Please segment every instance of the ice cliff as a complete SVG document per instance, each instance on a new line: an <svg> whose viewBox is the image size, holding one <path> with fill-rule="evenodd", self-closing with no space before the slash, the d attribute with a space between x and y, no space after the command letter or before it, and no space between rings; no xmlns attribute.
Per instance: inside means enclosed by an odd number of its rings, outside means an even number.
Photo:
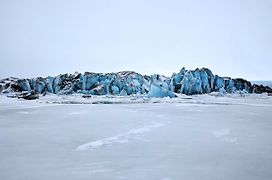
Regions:
<svg viewBox="0 0 272 180"><path fill-rule="evenodd" d="M210 70L206 68L191 70L187 70L183 67L178 73L174 73L170 78L162 75L156 74L150 76L144 75L131 71L124 71L116 73L98 73L86 72L83 74L79 73L69 74L61 74L55 77L49 76L44 78L40 77L30 79L8 78L0 80L0 93L5 94L13 93L17 94L31 92L37 94L46 94L51 93L59 95L66 94L78 93L94 95L107 95L107 94L124 96L136 94L140 95L144 94L150 97L176 97L177 94L185 94L187 95L202 94L214 92L219 92L232 93L238 91L242 91L250 93L272 93L271 87L254 84L253 86L249 81L240 78L234 79L227 77L222 77L213 74Z"/></svg>

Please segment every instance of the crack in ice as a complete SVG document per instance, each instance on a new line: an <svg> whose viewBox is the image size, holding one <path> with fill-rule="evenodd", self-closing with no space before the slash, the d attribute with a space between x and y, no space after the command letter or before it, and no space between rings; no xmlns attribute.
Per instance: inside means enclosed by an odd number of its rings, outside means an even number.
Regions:
<svg viewBox="0 0 272 180"><path fill-rule="evenodd" d="M109 137L94 141L89 142L79 146L75 149L81 151L91 149L95 149L103 146L107 146L119 143L127 143L131 136L144 133L150 131L155 128L160 128L158 127L164 126L164 124L159 122L152 122L152 124L143 126L144 127L136 128L132 129L125 133L114 136Z"/></svg>

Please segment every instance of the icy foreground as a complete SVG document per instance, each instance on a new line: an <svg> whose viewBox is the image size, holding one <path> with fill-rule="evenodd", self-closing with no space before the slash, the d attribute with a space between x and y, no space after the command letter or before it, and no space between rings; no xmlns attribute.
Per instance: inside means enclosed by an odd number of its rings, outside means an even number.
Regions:
<svg viewBox="0 0 272 180"><path fill-rule="evenodd" d="M49 76L45 78L40 77L29 79L7 78L0 81L0 92L10 97L21 97L27 99L34 99L39 97L35 94L51 94L64 95L77 93L93 95L117 95L121 96L134 95L146 95L149 97L177 97L177 94L193 95L198 94L204 94L213 92L230 93L238 92L236 91L251 93L272 93L271 87L262 85L252 84L248 81L240 78L233 79L229 77L222 77L213 74L210 70L206 68L191 70L187 70L183 67L179 73L175 73L170 77L166 77L162 75L156 74L150 76L138 74L138 73L130 71L126 71L115 73L108 73L104 74L100 73L85 72L84 74L79 73L71 74L61 74L55 77ZM30 92L33 94L26 94Z"/></svg>
<svg viewBox="0 0 272 180"><path fill-rule="evenodd" d="M270 180L272 176L272 140L272 112L272 97L263 95L257 95L218 97L207 95L198 95L200 96L180 97L174 99L166 98L106 97L99 97L88 99L76 96L45 96L33 101L28 101L8 98L0 95L0 179L11 180L86 180L128 179L137 180L178 180L182 179L191 180L199 179L204 180L216 179L225 180Z"/></svg>

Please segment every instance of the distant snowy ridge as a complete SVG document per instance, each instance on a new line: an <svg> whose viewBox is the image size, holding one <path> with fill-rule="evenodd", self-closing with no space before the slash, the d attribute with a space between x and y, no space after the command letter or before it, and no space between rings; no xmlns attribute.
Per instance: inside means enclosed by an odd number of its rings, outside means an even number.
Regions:
<svg viewBox="0 0 272 180"><path fill-rule="evenodd" d="M268 86L272 88L272 80L270 81L251 81L251 83L259 85Z"/></svg>
<svg viewBox="0 0 272 180"><path fill-rule="evenodd" d="M230 93L238 91L250 93L272 93L272 89L270 87L261 85L254 84L244 79L239 78L235 79L228 77L221 77L213 74L210 70L206 68L191 70L187 70L183 67L178 73L174 73L170 78L162 75L156 74L150 76L144 75L131 71L125 71L114 73L100 73L86 72L83 74L77 72L73 74L61 74L55 77L49 76L44 78L40 77L29 79L10 78L2 79L0 82L0 93L9 95L12 94L12 97L16 97L31 91L33 96L28 95L29 99L33 99L37 97L34 94L41 94L45 95L49 93L60 95L78 93L89 95L117 95L121 96L134 95L146 95L149 97L175 97L179 94L184 94L189 95L211 93L211 92Z"/></svg>

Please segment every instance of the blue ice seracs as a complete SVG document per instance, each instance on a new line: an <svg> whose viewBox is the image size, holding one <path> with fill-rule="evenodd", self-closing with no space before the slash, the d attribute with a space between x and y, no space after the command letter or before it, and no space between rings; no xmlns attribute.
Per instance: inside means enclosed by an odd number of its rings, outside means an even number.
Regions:
<svg viewBox="0 0 272 180"><path fill-rule="evenodd" d="M210 69L204 68L192 70L187 70L183 67L178 73L174 73L170 78L162 75L156 74L148 76L131 71L124 71L116 73L100 73L86 72L83 74L77 72L74 74L61 74L55 77L49 76L45 78L41 77L30 79L7 78L0 81L0 90L4 92L10 92L8 91L19 92L32 91L38 94L44 94L51 93L59 95L77 93L96 95L114 95L118 96L137 95L146 95L149 97L176 97L177 94L183 94L187 95L202 94L221 91L220 92L232 93L236 91L244 91L257 93L270 92L271 88L267 87L262 87L258 85L251 85L250 82L240 78L234 79L227 77L221 77L212 73Z"/></svg>

